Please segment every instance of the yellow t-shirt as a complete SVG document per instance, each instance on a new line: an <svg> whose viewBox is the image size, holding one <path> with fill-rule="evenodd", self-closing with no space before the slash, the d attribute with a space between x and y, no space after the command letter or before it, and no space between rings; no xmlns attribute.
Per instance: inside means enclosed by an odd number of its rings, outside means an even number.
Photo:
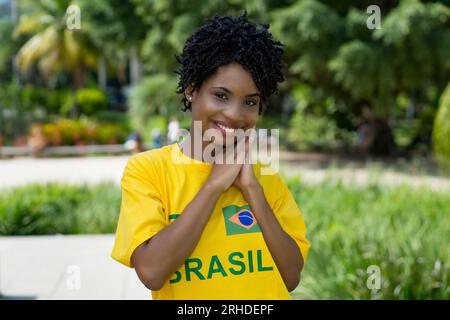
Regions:
<svg viewBox="0 0 450 320"><path fill-rule="evenodd" d="M152 292L153 299L292 299L288 291L266 245L261 231L248 204L239 189L233 186L220 196L198 243L191 255L173 276L164 285L160 290ZM212 164L201 162L178 164L172 161L173 154L183 160L189 160L176 143L164 147L136 154L129 159L121 179L122 199L112 258L131 268L131 254L142 243L153 236L176 219L193 199L207 179L212 169ZM306 229L303 218L290 192L278 174L268 175L260 175L261 164L254 164L254 171L263 189L268 202L282 227L297 242L305 262L310 245L306 237Z"/></svg>

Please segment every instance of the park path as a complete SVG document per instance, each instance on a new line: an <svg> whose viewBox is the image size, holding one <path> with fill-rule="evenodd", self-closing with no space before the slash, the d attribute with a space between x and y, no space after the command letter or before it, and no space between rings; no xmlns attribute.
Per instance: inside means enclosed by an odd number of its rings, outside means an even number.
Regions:
<svg viewBox="0 0 450 320"><path fill-rule="evenodd" d="M0 160L0 189L10 187L18 186L33 182L40 182L86 183L93 184L105 181L111 181L119 185L123 170L130 156L115 156L109 157L62 158L52 159L45 159L19 158ZM377 170L369 169L363 166L355 167L347 166L332 168L314 167L314 160L302 162L296 161L281 161L280 163L280 172L288 176L295 176L300 175L303 181L307 183L318 183L329 177L337 178L348 184L363 184L375 177L382 183L395 186L404 183L414 187L427 186L435 191L450 190L450 178L428 175L412 175L396 171L380 166ZM283 154L279 157L283 159ZM287 154L284 158L288 159Z"/></svg>
<svg viewBox="0 0 450 320"><path fill-rule="evenodd" d="M114 240L114 235L109 234L105 235L68 235L0 237L0 299L109 299L114 300L121 299L151 299L151 292L141 284L134 270L120 264L111 258L110 254Z"/></svg>

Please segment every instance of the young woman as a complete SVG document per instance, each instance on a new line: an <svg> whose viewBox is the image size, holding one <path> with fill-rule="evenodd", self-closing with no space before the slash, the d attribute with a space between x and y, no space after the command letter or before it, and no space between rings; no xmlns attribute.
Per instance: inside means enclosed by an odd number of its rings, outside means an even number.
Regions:
<svg viewBox="0 0 450 320"><path fill-rule="evenodd" d="M282 44L273 40L266 24L261 26L248 20L245 13L241 16L216 16L211 18L188 39L178 60L181 65L178 93L182 94L185 110L190 110L192 118L190 134L184 141L134 155L127 164L122 179L122 204L112 257L129 267L134 267L142 283L152 291L153 299L291 299L289 292L297 287L309 247L303 218L290 192L278 174L261 175L261 165L247 162L220 163L216 161L206 161L195 152L194 141L207 130L215 129L225 138L238 129L254 129L267 98L277 90L277 83L284 80L282 72ZM219 141L223 152L235 145L243 146L242 140L233 140ZM250 146L249 141L245 140L246 151ZM174 155L178 158L186 161L174 161ZM200 146L205 151L207 143Z"/></svg>

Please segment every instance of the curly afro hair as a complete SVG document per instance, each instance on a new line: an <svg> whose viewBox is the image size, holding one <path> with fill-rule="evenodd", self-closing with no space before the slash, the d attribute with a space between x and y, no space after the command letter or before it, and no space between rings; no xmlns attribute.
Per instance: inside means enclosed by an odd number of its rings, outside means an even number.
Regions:
<svg viewBox="0 0 450 320"><path fill-rule="evenodd" d="M181 55L175 57L181 65L179 70L174 72L179 75L179 81L176 93L183 95L182 102L184 106L183 111L191 110L191 104L184 95L185 90L191 83L194 90L199 89L204 81L214 74L219 67L236 61L249 71L261 95L261 102L258 113L261 114L265 103L272 94L278 91L277 83L284 81L282 56L284 52L282 43L272 39L272 34L268 31L270 24L261 23L262 28L247 19L247 12L238 17L230 16L216 16L206 19L206 23L187 39Z"/></svg>

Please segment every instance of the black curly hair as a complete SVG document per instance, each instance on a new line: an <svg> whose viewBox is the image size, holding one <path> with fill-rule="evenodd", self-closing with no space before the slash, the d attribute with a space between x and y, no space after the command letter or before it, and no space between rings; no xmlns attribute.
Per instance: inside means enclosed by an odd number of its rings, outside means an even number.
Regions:
<svg viewBox="0 0 450 320"><path fill-rule="evenodd" d="M183 111L191 110L191 104L184 95L184 90L193 83L193 90L200 88L203 82L213 75L219 67L234 62L241 64L245 69L249 71L261 95L259 114L262 113L264 103L270 95L278 91L277 83L284 81L282 56L284 52L282 43L272 39L272 34L268 31L270 24L261 23L262 28L256 23L248 20L246 11L239 17L231 16L215 16L206 19L206 23L187 39L181 55L175 57L181 65L179 70L175 71L179 76L179 81L176 93L183 95L182 100L184 107Z"/></svg>

